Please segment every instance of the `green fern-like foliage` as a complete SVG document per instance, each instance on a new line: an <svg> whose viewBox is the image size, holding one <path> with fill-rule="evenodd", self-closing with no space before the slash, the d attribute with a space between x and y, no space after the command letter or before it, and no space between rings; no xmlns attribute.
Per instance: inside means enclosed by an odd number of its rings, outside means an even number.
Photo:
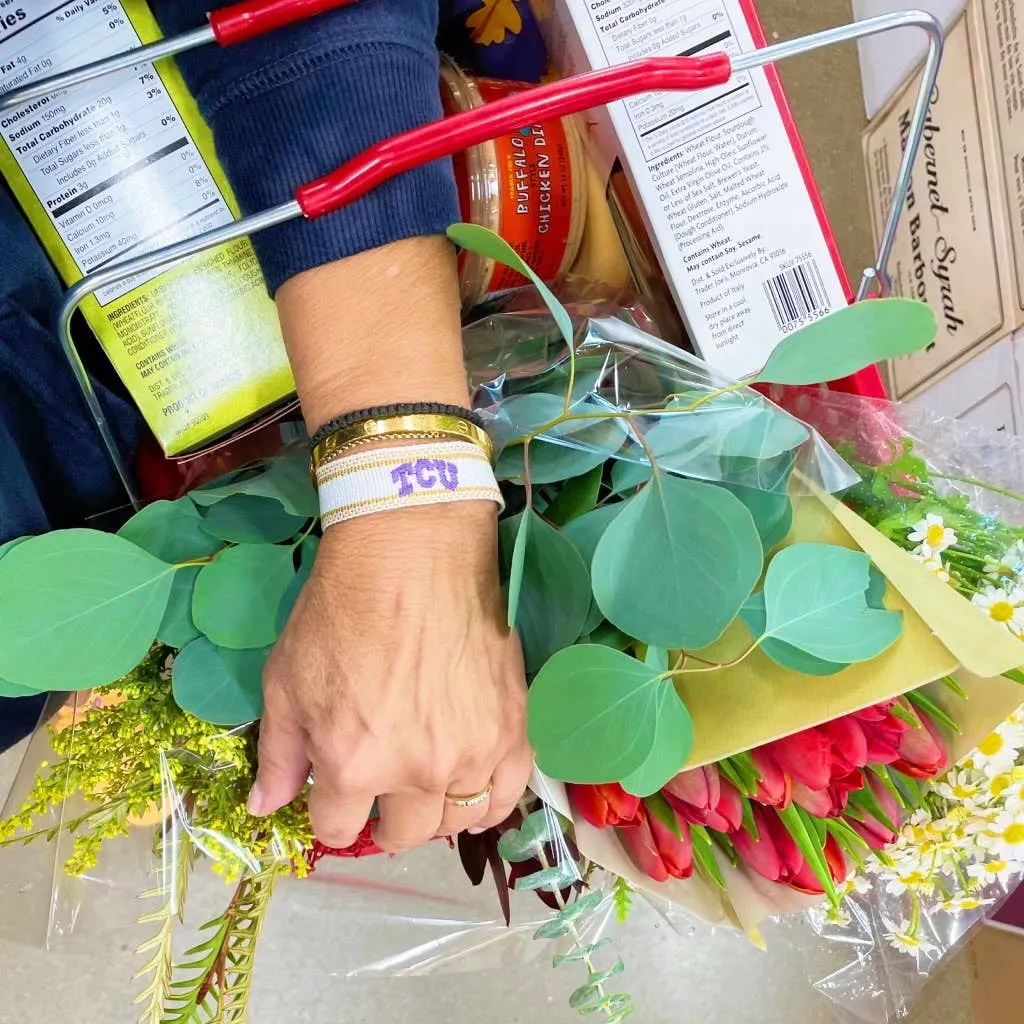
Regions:
<svg viewBox="0 0 1024 1024"><path fill-rule="evenodd" d="M616 919L621 925L627 921L633 906L633 896L635 891L628 881L621 877L617 877L612 892Z"/></svg>

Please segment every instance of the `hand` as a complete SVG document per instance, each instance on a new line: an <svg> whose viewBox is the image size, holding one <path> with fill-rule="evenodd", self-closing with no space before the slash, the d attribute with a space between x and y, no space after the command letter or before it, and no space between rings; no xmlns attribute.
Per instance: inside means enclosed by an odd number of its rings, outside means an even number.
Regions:
<svg viewBox="0 0 1024 1024"><path fill-rule="evenodd" d="M265 712L261 725L258 775L249 804L253 813L268 814L289 802L303 789L311 764L314 774L309 810L316 835L327 846L344 849L357 839L377 797L380 815L373 839L389 852L405 851L436 836L493 826L507 817L526 788L533 761L525 734L525 679L518 639L508 631L498 577L495 505L470 502L370 515L327 529L311 576L270 659L264 676ZM492 784L490 799L475 807L459 808L444 797L478 794Z"/></svg>

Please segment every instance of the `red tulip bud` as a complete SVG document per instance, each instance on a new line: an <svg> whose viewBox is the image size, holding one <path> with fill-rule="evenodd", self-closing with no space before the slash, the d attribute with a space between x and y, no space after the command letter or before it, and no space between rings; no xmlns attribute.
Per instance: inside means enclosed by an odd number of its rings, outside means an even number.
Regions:
<svg viewBox="0 0 1024 1024"><path fill-rule="evenodd" d="M893 768L916 779L929 779L941 774L948 766L948 753L940 733L927 714L914 708L907 702L903 702L904 708L917 716L921 724L920 728L907 728L902 736L898 751L898 759L892 763Z"/></svg>
<svg viewBox="0 0 1024 1024"><path fill-rule="evenodd" d="M859 721L851 716L845 716L827 723L824 727L830 738L832 745L833 777L837 775L845 775L868 764L866 737Z"/></svg>
<svg viewBox="0 0 1024 1024"><path fill-rule="evenodd" d="M698 811L706 811L716 807L720 799L721 778L717 766L712 764L677 774L663 789L665 795L674 799L676 803L686 805Z"/></svg>
<svg viewBox="0 0 1024 1024"><path fill-rule="evenodd" d="M765 748L759 748L752 751L752 759L754 767L760 778L754 798L758 803L780 808L786 808L792 800L793 781L778 765Z"/></svg>
<svg viewBox="0 0 1024 1024"><path fill-rule="evenodd" d="M573 808L591 825L600 829L616 826L628 826L636 824L641 808L641 798L628 794L617 782L598 785L589 785L567 784L566 789Z"/></svg>
<svg viewBox="0 0 1024 1024"><path fill-rule="evenodd" d="M837 883L844 881L848 872L842 851L834 837L830 835L826 839L823 850L824 857L832 879ZM793 875L788 882L791 888L809 895L823 894L824 887L810 866L805 862L800 870Z"/></svg>
<svg viewBox="0 0 1024 1024"><path fill-rule="evenodd" d="M800 783L793 783L793 801L817 818L839 817L846 808L850 793L862 789L865 784L863 773L857 769L836 778L823 790L811 790Z"/></svg>
<svg viewBox="0 0 1024 1024"><path fill-rule="evenodd" d="M832 742L827 732L819 728L811 728L768 744L763 748L774 760L782 771L812 790L819 790L828 786L832 773Z"/></svg>
<svg viewBox="0 0 1024 1024"><path fill-rule="evenodd" d="M629 852L635 864L655 881L666 881L669 877L688 878L693 873L692 854L692 842L688 824L678 820L681 838L645 809L640 813L638 826L617 829L617 834Z"/></svg>
<svg viewBox="0 0 1024 1024"><path fill-rule="evenodd" d="M714 765L676 776L663 789L662 793L681 819L685 821L706 826L720 832L729 833L739 828L742 821L742 797L738 790L727 780L721 777ZM686 793L696 796L705 803L692 803L679 794ZM700 784L701 773L707 781L706 787Z"/></svg>

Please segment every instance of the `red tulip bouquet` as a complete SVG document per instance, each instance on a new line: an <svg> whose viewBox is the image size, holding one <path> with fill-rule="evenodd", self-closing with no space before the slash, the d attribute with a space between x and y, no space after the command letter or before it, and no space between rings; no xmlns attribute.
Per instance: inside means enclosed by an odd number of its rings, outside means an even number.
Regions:
<svg viewBox="0 0 1024 1024"><path fill-rule="evenodd" d="M1018 639L997 614L981 615L909 545L940 543L926 517L921 542L900 539L868 504L844 505L835 497L863 480L816 432L763 397L757 388L817 384L929 344L936 326L928 307L898 298L861 303L816 320L782 340L760 373L740 382L719 379L708 367L607 308L567 311L535 277L546 310L495 315L466 329L465 348L477 408L490 419L506 506L500 525L500 556L511 627L521 638L529 681L528 730L539 770L513 819L484 835L452 839L472 883L494 878L507 921L518 915L509 889L535 892L551 910L535 935L558 944L554 962L583 972L571 1006L615 1024L633 1012L629 998L613 989L624 962L612 959L594 930L610 904L624 912L634 889L648 889L710 920L754 930L761 919L824 897L838 905L847 877L889 843L923 800L921 781L942 774L958 721L966 737L1001 720L1011 673L1024 661ZM259 929L279 880L321 868L325 856L361 857L376 852L367 834L351 851L325 850L311 835L304 797L266 820L244 810L254 773L263 663L309 572L319 530L315 497L303 462L287 458L242 469L216 484L143 509L115 535L72 529L0 548L0 694L94 690L70 727L52 733L53 759L0 831L0 844L72 839L68 871L94 873L106 843L155 820L158 880L147 917L145 1017L151 1022L244 1019ZM224 913L209 922L185 963L174 963L173 939L190 873L199 860L210 860L235 888ZM451 239L534 278L510 248L484 229L459 224ZM893 501L903 500L904 482L885 478ZM969 546L949 572L982 556ZM608 895L599 868L618 876ZM974 720L958 707L967 692Z"/></svg>

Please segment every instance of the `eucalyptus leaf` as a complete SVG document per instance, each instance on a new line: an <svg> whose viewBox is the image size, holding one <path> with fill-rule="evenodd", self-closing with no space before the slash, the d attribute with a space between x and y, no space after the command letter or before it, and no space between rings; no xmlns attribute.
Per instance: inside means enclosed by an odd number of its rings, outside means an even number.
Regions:
<svg viewBox="0 0 1024 1024"><path fill-rule="evenodd" d="M765 576L764 593L766 616L765 636L779 640L825 661L850 663L866 661L878 656L896 641L902 631L902 615L898 612L873 609L867 603L867 594L871 584L870 559L865 553L827 544L801 543L782 549L772 559Z"/></svg>
<svg viewBox="0 0 1024 1024"><path fill-rule="evenodd" d="M598 544L609 524L617 517L624 507L623 502L616 502L592 510L568 523L562 530L562 535L571 542L579 553L589 571ZM582 636L590 634L599 627L604 620L604 616L595 600L591 597L590 608L582 630ZM621 649L627 647L627 642Z"/></svg>
<svg viewBox="0 0 1024 1024"><path fill-rule="evenodd" d="M20 686L41 690L74 691L109 684L124 676L142 660L154 640L168 602L174 569L123 538L91 530L71 529L32 538L11 549L0 562L0 677Z"/></svg>
<svg viewBox="0 0 1024 1024"><path fill-rule="evenodd" d="M277 614L284 595L295 575L290 547L266 544L237 546L223 553L213 562L202 569L196 582L193 605L193 619L197 627L217 646L232 649L251 649L268 647L277 639Z"/></svg>
<svg viewBox="0 0 1024 1024"><path fill-rule="evenodd" d="M634 640L607 622L602 621L580 641L584 643L602 646L622 652L628 651L634 644Z"/></svg>
<svg viewBox="0 0 1024 1024"><path fill-rule="evenodd" d="M460 223L451 225L447 231L447 237L457 246L508 266L520 273L534 285L550 311L567 345L572 349L574 344L572 321L565 309L544 283L507 242L490 230L474 224Z"/></svg>
<svg viewBox="0 0 1024 1024"><path fill-rule="evenodd" d="M618 781L636 772L664 747L683 764L692 744L692 723L671 682L662 679L639 661L607 647L580 644L557 652L535 678L528 694L528 734L540 769L555 778L574 783L598 783Z"/></svg>
<svg viewBox="0 0 1024 1024"><path fill-rule="evenodd" d="M514 532L514 543L509 564L507 611L507 621L510 629L515 629L524 571L529 527L535 516L524 512L518 519L518 527ZM511 526L507 527L502 524L499 537L507 536L511 532Z"/></svg>
<svg viewBox="0 0 1024 1024"><path fill-rule="evenodd" d="M262 673L270 650L227 650L216 646L205 637L200 637L183 649L174 660L172 675L172 688L176 703L185 711L202 720L218 726L233 727L259 719L263 714Z"/></svg>
<svg viewBox="0 0 1024 1024"><path fill-rule="evenodd" d="M549 843L562 834L553 812L543 808L531 813L525 820L520 828L520 832L524 839L532 844Z"/></svg>
<svg viewBox="0 0 1024 1024"><path fill-rule="evenodd" d="M788 534L792 526L793 518L793 507L788 492L761 490L741 485L723 484L725 488L742 502L750 513L761 540L764 551L769 551L783 540Z"/></svg>
<svg viewBox="0 0 1024 1024"><path fill-rule="evenodd" d="M556 917L542 924L534 933L533 937L535 940L548 939L558 939L570 933L571 925L561 921Z"/></svg>
<svg viewBox="0 0 1024 1024"><path fill-rule="evenodd" d="M693 745L694 737L693 723L689 713L670 682L659 690L659 704L654 744L649 755L637 769L621 780L622 789L634 796L649 797L657 792L681 771Z"/></svg>
<svg viewBox="0 0 1024 1024"><path fill-rule="evenodd" d="M601 989L597 983L589 982L572 991L569 997L569 1006L574 1009L578 1009L588 1004L601 997Z"/></svg>
<svg viewBox="0 0 1024 1024"><path fill-rule="evenodd" d="M742 502L721 487L658 473L637 495L633 496L600 540L591 566L594 597L608 621L629 635L645 643L669 649L702 649L717 640L736 616L761 574L763 562L761 543L751 515Z"/></svg>
<svg viewBox="0 0 1024 1024"><path fill-rule="evenodd" d="M0 545L0 559L1 559L18 545L30 539L30 536L23 536L8 541Z"/></svg>
<svg viewBox="0 0 1024 1024"><path fill-rule="evenodd" d="M595 942L576 947L564 954L556 954L553 958L553 966L557 967L572 964L584 963L591 958L594 953L612 944L612 939L606 936ZM576 904L571 904L566 911L572 908Z"/></svg>
<svg viewBox="0 0 1024 1024"><path fill-rule="evenodd" d="M874 364L922 350L934 340L937 330L936 316L926 304L902 298L887 298L861 302L844 307L782 339L756 378L756 382L795 385L810 385L843 378Z"/></svg>
<svg viewBox="0 0 1024 1024"><path fill-rule="evenodd" d="M510 863L520 863L536 858L540 847L537 842L523 835L519 829L509 829L502 834L498 842L498 853L501 858Z"/></svg>
<svg viewBox="0 0 1024 1024"><path fill-rule="evenodd" d="M518 878L515 884L517 890L543 890L557 892L572 885L579 877L574 865L563 864L551 868L547 868L527 876Z"/></svg>
<svg viewBox="0 0 1024 1024"><path fill-rule="evenodd" d="M282 504L273 498L243 494L237 494L223 499L203 510L202 519L202 529L212 537L240 544L276 543L294 537L303 527L308 520L288 513Z"/></svg>
<svg viewBox="0 0 1024 1024"><path fill-rule="evenodd" d="M764 654L783 667L803 674L822 677L836 674L849 667L849 663L838 663L815 657L798 648L774 638L765 638L759 645ZM740 616L755 638L761 638L765 634L767 617L763 590L750 595L740 612Z"/></svg>
<svg viewBox="0 0 1024 1024"><path fill-rule="evenodd" d="M201 635L192 618L192 606L195 583L200 571L199 565L180 569L175 573L166 610L157 632L157 639L170 647L181 649Z"/></svg>
<svg viewBox="0 0 1024 1024"><path fill-rule="evenodd" d="M507 551L509 535L517 535L512 562L518 558L515 547L522 551L522 573L518 599L513 606L513 588L510 582L509 600L510 614L515 609L515 623L521 639L527 671L536 672L551 655L573 643L580 635L588 614L591 596L589 575L585 565L572 544L530 509L503 523L501 529L505 537L502 546ZM527 526L521 521L528 518Z"/></svg>
<svg viewBox="0 0 1024 1024"><path fill-rule="evenodd" d="M223 541L203 530L201 517L194 504L185 497L174 501L156 501L143 508L124 524L118 532L120 536L165 562L173 564L212 555L224 546Z"/></svg>
<svg viewBox="0 0 1024 1024"><path fill-rule="evenodd" d="M599 891L592 891L580 897L561 910L558 916L562 921L574 921L597 910L602 904L605 898L603 893Z"/></svg>
<svg viewBox="0 0 1024 1024"><path fill-rule="evenodd" d="M19 699L38 695L41 691L29 687L19 686L1 678L0 681L0 698L4 698Z"/></svg>
<svg viewBox="0 0 1024 1024"><path fill-rule="evenodd" d="M306 460L293 457L281 457L261 466L258 471L238 480L231 480L209 487L193 490L190 494L191 500L198 506L207 507L229 498L241 495L246 495L269 498L279 503L289 513L307 520L319 514L317 497L309 472L309 465Z"/></svg>
<svg viewBox="0 0 1024 1024"><path fill-rule="evenodd" d="M283 631L298 599L300 593L310 576L319 546L320 540L314 536L308 536L302 543L300 547L300 566L285 592L277 613L277 626L278 634Z"/></svg>
<svg viewBox="0 0 1024 1024"><path fill-rule="evenodd" d="M545 518L556 526L562 527L595 509L599 497L603 474L603 465L597 465L590 472L568 480L560 489L557 496L546 511Z"/></svg>

